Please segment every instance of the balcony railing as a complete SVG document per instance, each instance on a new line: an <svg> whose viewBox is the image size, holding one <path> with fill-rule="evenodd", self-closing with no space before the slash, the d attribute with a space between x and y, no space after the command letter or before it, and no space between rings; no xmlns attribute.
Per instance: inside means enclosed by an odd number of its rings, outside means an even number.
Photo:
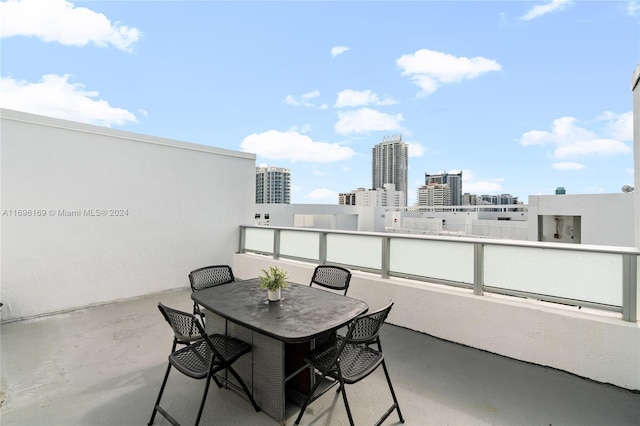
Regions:
<svg viewBox="0 0 640 426"><path fill-rule="evenodd" d="M278 227L241 226L239 252L251 252L279 258L286 258L322 264L335 264L358 270L379 274L382 278L399 277L465 288L480 296L486 292L535 299L547 302L619 312L625 321L638 321L638 268L640 260L640 250L635 248L450 237L380 233L372 233Z"/></svg>

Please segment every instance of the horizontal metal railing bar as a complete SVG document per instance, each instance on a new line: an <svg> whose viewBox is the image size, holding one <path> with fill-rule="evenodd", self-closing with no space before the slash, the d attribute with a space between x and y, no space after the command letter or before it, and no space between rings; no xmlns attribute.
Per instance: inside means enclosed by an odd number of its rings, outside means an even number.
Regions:
<svg viewBox="0 0 640 426"><path fill-rule="evenodd" d="M389 271L389 276L391 277L405 279L422 282L428 283L437 284L467 289L473 289L474 284L443 279L423 276L394 271Z"/></svg>
<svg viewBox="0 0 640 426"><path fill-rule="evenodd" d="M280 259L284 259L296 261L307 262L317 262L320 260L316 258L310 258L294 256L283 254L280 253L278 256Z"/></svg>
<svg viewBox="0 0 640 426"><path fill-rule="evenodd" d="M456 242L472 244L476 243L480 243L484 245L493 245L555 250L579 251L600 253L619 254L628 254L640 256L640 249L632 247L594 245L563 243L530 241L495 239L487 238L463 237L435 236L427 235L386 233L376 232L366 232L311 228L281 227L269 227L253 225L242 225L241 228L248 229L257 229L290 230L294 231L331 234L341 234L357 236L373 236L382 238L424 240Z"/></svg>
<svg viewBox="0 0 640 426"><path fill-rule="evenodd" d="M498 287L484 286L484 291L486 292L505 295L539 300L547 302L555 303L573 306L586 307L594 309L604 310L614 312L622 312L622 307L613 305L603 304L592 302L555 296L544 295L535 293L500 288Z"/></svg>

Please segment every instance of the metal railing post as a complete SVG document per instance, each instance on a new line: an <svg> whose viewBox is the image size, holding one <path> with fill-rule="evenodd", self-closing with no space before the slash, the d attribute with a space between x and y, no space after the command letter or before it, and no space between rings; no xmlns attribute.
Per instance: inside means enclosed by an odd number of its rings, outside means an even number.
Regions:
<svg viewBox="0 0 640 426"><path fill-rule="evenodd" d="M474 287L473 287L475 295L483 295L484 277L484 245L480 243L475 243L474 246Z"/></svg>
<svg viewBox="0 0 640 426"><path fill-rule="evenodd" d="M280 240L281 230L279 229L274 229L273 253L273 259L278 259L280 256Z"/></svg>
<svg viewBox="0 0 640 426"><path fill-rule="evenodd" d="M390 258L390 248L391 238L386 236L382 238L381 269L381 278L385 279L389 278Z"/></svg>
<svg viewBox="0 0 640 426"><path fill-rule="evenodd" d="M244 226L240 226L239 241L239 248L238 252L241 253L245 253L246 237L246 229Z"/></svg>
<svg viewBox="0 0 640 426"><path fill-rule="evenodd" d="M326 232L322 232L320 233L319 244L319 257L318 261L320 265L322 265L326 264L327 246L327 234Z"/></svg>
<svg viewBox="0 0 640 426"><path fill-rule="evenodd" d="M629 254L624 254L622 257L623 276L622 277L623 282L622 309L622 316L625 321L636 322L638 318L637 313L638 315L638 284L637 257Z"/></svg>

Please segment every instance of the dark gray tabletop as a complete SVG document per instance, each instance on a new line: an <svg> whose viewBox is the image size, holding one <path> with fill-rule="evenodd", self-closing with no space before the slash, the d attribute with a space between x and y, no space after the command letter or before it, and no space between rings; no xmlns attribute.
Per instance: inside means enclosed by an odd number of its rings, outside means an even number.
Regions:
<svg viewBox="0 0 640 426"><path fill-rule="evenodd" d="M368 310L367 304L359 300L306 285L288 283L288 287L281 291L282 299L276 302L268 302L266 290L258 288L258 278L208 288L192 293L192 299L205 308L229 320L279 340L290 343L308 341L329 330L335 330L347 324L353 319Z"/></svg>

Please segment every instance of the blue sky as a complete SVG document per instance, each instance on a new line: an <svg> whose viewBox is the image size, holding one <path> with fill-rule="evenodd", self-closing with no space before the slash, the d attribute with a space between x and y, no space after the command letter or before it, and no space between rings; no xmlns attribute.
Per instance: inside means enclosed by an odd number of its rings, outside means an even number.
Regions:
<svg viewBox="0 0 640 426"><path fill-rule="evenodd" d="M478 194L510 193L526 203L528 195L551 194L561 185L571 194L619 192L623 184L633 184L632 102L631 75L640 61L640 1L537 1L285 2L1 0L0 5L0 107L257 154L257 163L292 169L292 203L337 203L338 193L371 186L371 148L386 136L400 134L409 145L409 205L427 173L463 171L463 191Z"/></svg>

